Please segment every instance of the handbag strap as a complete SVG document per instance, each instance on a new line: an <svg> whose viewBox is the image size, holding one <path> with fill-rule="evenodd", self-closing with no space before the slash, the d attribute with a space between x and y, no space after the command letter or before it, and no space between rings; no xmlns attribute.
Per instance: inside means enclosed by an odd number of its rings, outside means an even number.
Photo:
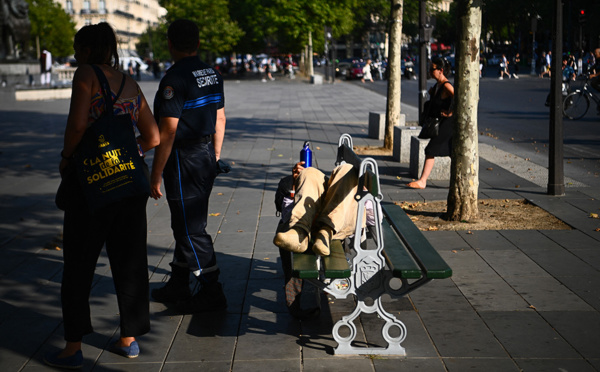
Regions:
<svg viewBox="0 0 600 372"><path fill-rule="evenodd" d="M102 92L105 102L105 110L106 114L112 116L113 114L113 108L114 104L122 93L125 83L125 74L124 74L121 82L120 87L116 95L114 101L109 93L111 92L109 83L103 71L96 65L91 65L95 72L99 80L101 87Z"/></svg>

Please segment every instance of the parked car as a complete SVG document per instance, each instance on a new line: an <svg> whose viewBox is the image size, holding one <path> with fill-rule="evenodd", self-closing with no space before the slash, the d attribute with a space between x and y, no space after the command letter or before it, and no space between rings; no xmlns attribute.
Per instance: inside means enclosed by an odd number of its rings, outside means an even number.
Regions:
<svg viewBox="0 0 600 372"><path fill-rule="evenodd" d="M130 63L132 64L135 71L135 66L139 65L141 71L145 71L148 69L148 65L133 51L119 49L118 52L120 63L120 68L125 72L128 68Z"/></svg>
<svg viewBox="0 0 600 372"><path fill-rule="evenodd" d="M359 62L358 63L354 63L351 67L346 70L346 79L348 80L359 79L363 77L363 69L366 64L365 62Z"/></svg>
<svg viewBox="0 0 600 372"><path fill-rule="evenodd" d="M352 65L352 63L350 62L338 62L336 66L336 76L346 76L346 72Z"/></svg>

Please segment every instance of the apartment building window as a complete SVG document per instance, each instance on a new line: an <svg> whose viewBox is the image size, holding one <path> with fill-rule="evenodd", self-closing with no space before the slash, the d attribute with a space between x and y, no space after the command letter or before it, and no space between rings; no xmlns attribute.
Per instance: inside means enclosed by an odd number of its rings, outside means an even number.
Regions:
<svg viewBox="0 0 600 372"><path fill-rule="evenodd" d="M98 7L99 13L101 14L105 14L106 12L106 5L105 0L99 0Z"/></svg>
<svg viewBox="0 0 600 372"><path fill-rule="evenodd" d="M88 0L84 0L83 3L83 5L82 12L86 13L90 13L90 1Z"/></svg>
<svg viewBox="0 0 600 372"><path fill-rule="evenodd" d="M67 0L66 3L66 12L69 14L73 14L73 5L72 0Z"/></svg>

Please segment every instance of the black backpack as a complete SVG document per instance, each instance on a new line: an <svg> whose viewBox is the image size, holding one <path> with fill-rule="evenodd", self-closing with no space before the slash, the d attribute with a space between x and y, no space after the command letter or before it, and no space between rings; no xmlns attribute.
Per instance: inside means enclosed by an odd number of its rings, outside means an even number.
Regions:
<svg viewBox="0 0 600 372"><path fill-rule="evenodd" d="M280 181L277 188L275 196L275 201L276 209L279 214L282 212L282 208L284 197L290 195L290 191L292 190L294 182L293 176L289 175L290 176L283 177Z"/></svg>

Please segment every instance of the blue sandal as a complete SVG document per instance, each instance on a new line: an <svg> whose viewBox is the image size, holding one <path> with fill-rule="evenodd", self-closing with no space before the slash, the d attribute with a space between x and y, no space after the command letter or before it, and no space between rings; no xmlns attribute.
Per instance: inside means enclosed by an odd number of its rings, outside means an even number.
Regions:
<svg viewBox="0 0 600 372"><path fill-rule="evenodd" d="M63 350L57 352L46 355L42 360L49 366L67 369L81 369L83 366L83 358L82 351L78 350L74 355L68 357L60 358L58 357Z"/></svg>
<svg viewBox="0 0 600 372"><path fill-rule="evenodd" d="M137 342L138 341L134 341L129 345L131 346L118 346L119 341L118 341L112 346L111 350L115 353L128 358L134 358L138 357L139 353L139 346Z"/></svg>

